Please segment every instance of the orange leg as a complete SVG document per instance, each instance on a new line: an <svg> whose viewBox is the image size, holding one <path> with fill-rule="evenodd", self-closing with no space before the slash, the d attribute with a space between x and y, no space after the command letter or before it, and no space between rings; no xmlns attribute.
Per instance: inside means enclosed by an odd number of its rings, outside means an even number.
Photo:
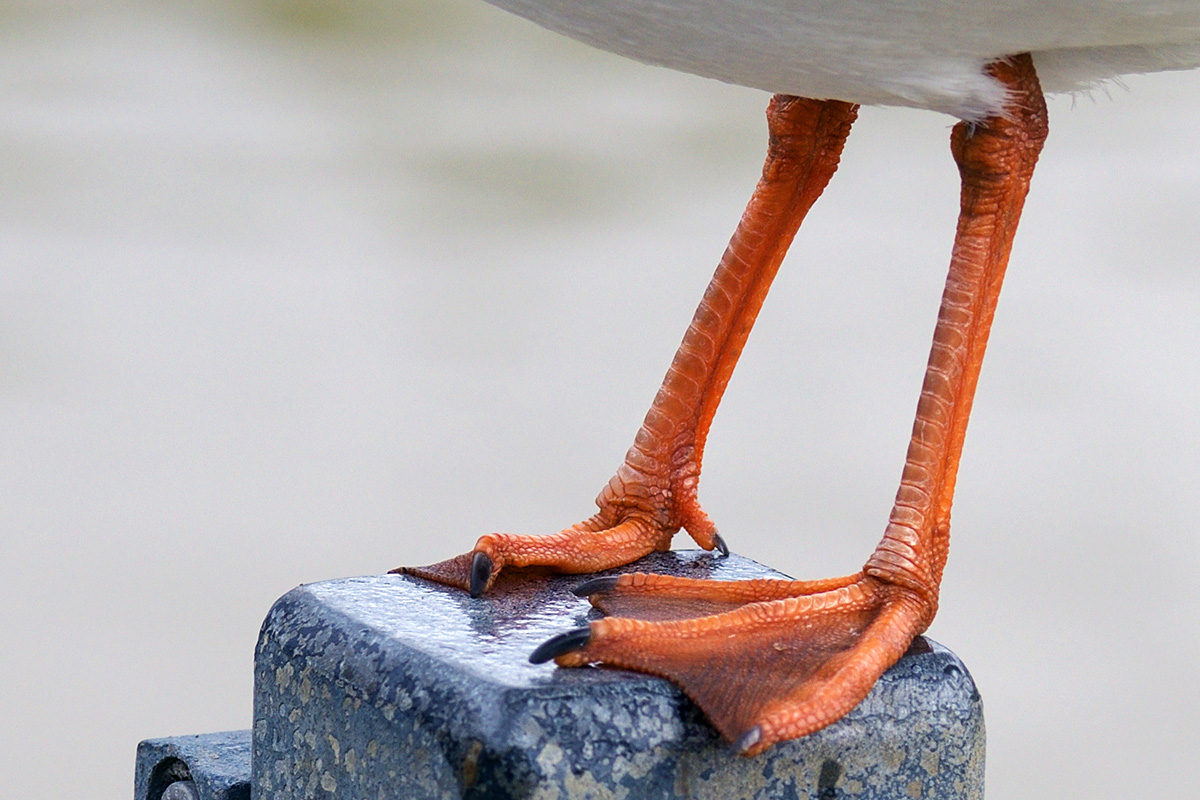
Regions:
<svg viewBox="0 0 1200 800"><path fill-rule="evenodd" d="M549 640L530 657L537 663L554 657L562 667L597 662L663 675L680 685L740 751L750 756L779 741L806 735L840 718L864 698L881 674L905 652L913 637L926 629L937 611L939 586L948 551L950 506L971 404L1004 272L1033 169L1047 132L1046 111L1030 56L993 63L988 70L1011 90L1006 115L975 125L960 122L952 133L952 151L962 176L961 211L950 268L899 491L884 537L860 574L847 578L808 583L772 581L716 585L708 592L696 581L638 575L592 581L579 588L599 607L619 613Z"/></svg>
<svg viewBox="0 0 1200 800"><path fill-rule="evenodd" d="M803 218L831 178L858 108L852 104L777 96L768 109L770 141L762 177L623 465L597 498L599 513L582 523L547 537L494 533L479 538L472 552L432 566L393 570L459 586L477 596L491 586L502 567L547 566L568 573L587 573L627 564L651 552L667 550L675 533L682 527L706 550L729 551L696 498L702 457L709 426L772 281Z"/></svg>

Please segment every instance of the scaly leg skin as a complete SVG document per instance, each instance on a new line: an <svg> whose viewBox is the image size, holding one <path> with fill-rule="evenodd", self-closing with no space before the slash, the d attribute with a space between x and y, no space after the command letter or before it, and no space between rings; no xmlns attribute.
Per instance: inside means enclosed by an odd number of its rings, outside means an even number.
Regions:
<svg viewBox="0 0 1200 800"><path fill-rule="evenodd" d="M960 122L952 133L952 151L962 176L961 210L951 264L900 487L883 539L859 575L823 582L758 581L742 584L714 584L706 593L701 582L657 576L632 575L595 579L577 589L604 611L619 613L547 641L530 658L537 663L553 658L563 667L596 662L658 674L680 685L740 752L751 756L777 742L804 736L832 723L855 707L933 619L948 548L950 511L958 463L978 374L1010 249L1036 160L1047 132L1045 105L1029 55L990 64L988 71L1010 89L1006 115L975 125Z"/></svg>
<svg viewBox="0 0 1200 800"><path fill-rule="evenodd" d="M625 461L596 500L600 513L577 525L550 536L524 536L497 533L481 536L472 552L426 567L392 570L457 586L477 596L491 587L502 567L547 566L565 573L588 573L627 564L654 551L668 550L674 534L683 527L704 550L729 551L696 498L702 455L709 426L771 283L800 224L834 172L857 106L835 101L822 102L778 96L768 108L770 139L764 172Z"/></svg>

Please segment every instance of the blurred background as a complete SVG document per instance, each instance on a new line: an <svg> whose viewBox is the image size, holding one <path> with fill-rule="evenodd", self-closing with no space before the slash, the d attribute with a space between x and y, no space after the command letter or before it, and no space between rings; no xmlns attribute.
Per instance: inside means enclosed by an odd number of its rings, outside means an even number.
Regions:
<svg viewBox="0 0 1200 800"><path fill-rule="evenodd" d="M296 584L430 562L464 551L485 531L551 532L593 513L592 499L622 459L757 177L764 152L766 94L634 64L560 38L474 0L260 0L58 3L0 1L0 720L0 797L129 797L136 743L144 738L250 727L252 647L270 603ZM957 651L972 670L986 702L989 798L1186 796L1200 780L1196 749L1200 648L1200 374L1200 72L1129 78L1086 97L1053 99L1052 127L1012 259L960 474L952 550L933 636ZM833 183L796 240L711 431L701 497L733 549L801 578L840 575L858 569L883 532L905 449L956 221L958 180L948 152L949 117L899 109L864 109Z"/></svg>

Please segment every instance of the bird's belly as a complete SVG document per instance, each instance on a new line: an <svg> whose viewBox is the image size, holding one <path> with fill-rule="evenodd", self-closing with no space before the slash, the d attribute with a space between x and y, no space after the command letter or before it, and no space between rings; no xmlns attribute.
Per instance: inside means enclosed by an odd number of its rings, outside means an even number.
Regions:
<svg viewBox="0 0 1200 800"><path fill-rule="evenodd" d="M773 92L874 104L924 107L974 119L1000 111L1005 93L981 68L992 59L1032 51L1048 91L1073 90L1118 74L1200 66L1200 0L893 0L487 0L540 25L598 47L645 62Z"/></svg>

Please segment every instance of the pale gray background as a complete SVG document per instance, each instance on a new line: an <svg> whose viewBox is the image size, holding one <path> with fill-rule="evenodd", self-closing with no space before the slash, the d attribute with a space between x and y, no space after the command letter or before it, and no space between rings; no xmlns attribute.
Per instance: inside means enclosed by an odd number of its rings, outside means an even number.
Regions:
<svg viewBox="0 0 1200 800"><path fill-rule="evenodd" d="M0 797L128 797L139 738L249 727L252 650L260 621L274 599L298 583L442 559L491 529L546 533L582 518L628 446L762 164L766 95L626 62L559 38L473 0L58 4L0 3L0 771ZM990 798L1186 796L1200 780L1198 745L1200 406L1200 73L1131 78L1092 97L1052 101L1052 129L1012 260L963 462L942 611L931 632L966 659L986 699ZM879 538L898 478L954 227L958 185L946 142L951 119L929 113L865 109L841 169L796 242L712 430L701 497L734 549L803 578L842 574L858 568Z"/></svg>

